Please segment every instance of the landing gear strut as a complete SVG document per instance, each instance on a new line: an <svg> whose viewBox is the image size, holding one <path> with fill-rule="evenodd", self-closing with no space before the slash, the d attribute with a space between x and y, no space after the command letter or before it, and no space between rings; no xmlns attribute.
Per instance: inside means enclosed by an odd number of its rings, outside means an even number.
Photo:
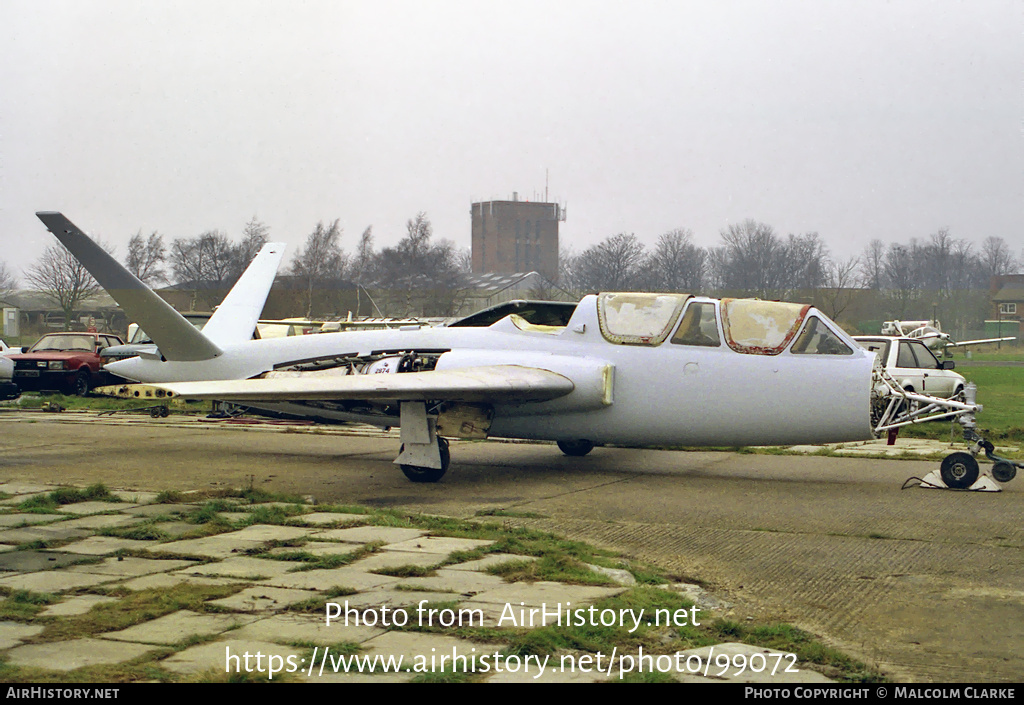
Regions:
<svg viewBox="0 0 1024 705"><path fill-rule="evenodd" d="M433 468L404 464L400 465L401 470L410 481L420 483L433 483L438 481L445 475L450 463L450 457L449 444L447 440L441 437L437 437L438 450L440 454L441 464L441 468ZM404 444L400 451L400 455L404 450Z"/></svg>

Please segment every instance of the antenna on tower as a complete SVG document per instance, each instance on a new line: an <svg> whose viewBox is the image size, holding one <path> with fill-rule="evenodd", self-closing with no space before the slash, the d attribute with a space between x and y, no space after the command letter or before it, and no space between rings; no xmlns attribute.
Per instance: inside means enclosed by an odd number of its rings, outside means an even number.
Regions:
<svg viewBox="0 0 1024 705"><path fill-rule="evenodd" d="M545 203L549 202L548 199L549 172L548 168L545 168L545 196L544 201Z"/></svg>

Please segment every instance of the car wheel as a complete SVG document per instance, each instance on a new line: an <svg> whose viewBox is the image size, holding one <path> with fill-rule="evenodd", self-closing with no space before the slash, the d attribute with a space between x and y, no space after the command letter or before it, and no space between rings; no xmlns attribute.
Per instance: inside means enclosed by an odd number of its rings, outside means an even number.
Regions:
<svg viewBox="0 0 1024 705"><path fill-rule="evenodd" d="M88 371L80 369L76 376L73 387L73 393L78 396L83 397L87 396L89 394L91 387L91 380Z"/></svg>
<svg viewBox="0 0 1024 705"><path fill-rule="evenodd" d="M949 487L955 489L967 489L977 481L979 474L979 466L977 461L970 453L958 452L951 454L943 459L940 468L940 475L944 483Z"/></svg>

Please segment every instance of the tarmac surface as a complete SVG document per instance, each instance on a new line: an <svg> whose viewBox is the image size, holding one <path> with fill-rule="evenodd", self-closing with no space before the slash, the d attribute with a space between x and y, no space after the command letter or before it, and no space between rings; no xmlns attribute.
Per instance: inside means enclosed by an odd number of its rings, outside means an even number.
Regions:
<svg viewBox="0 0 1024 705"><path fill-rule="evenodd" d="M138 415L97 418L96 413L49 413L0 411L0 482L86 485L97 482L137 491L188 490L250 486L313 497L319 503L354 503L466 518L498 509L516 515L502 521L565 535L657 565L681 582L700 583L711 595L732 605L735 617L790 621L878 668L894 680L920 682L1015 682L1024 678L1024 485L1017 479L995 494L900 488L936 468L936 461L698 451L691 452L598 448L585 458L563 457L553 445L491 442L452 442L452 468L440 484L410 484L392 463L399 445L397 433L357 428L339 430L288 424L208 421L175 416L154 420Z"/></svg>

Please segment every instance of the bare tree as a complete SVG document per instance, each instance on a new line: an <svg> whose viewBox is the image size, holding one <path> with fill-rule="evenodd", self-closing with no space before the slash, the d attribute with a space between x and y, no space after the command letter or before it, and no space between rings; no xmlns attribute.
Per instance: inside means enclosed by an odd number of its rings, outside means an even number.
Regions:
<svg viewBox="0 0 1024 705"><path fill-rule="evenodd" d="M154 231L144 240L140 230L130 239L125 264L126 268L141 281L151 286L166 281L166 276L163 268L166 260L166 252L163 242L163 237Z"/></svg>
<svg viewBox="0 0 1024 705"><path fill-rule="evenodd" d="M268 241L269 227L257 219L255 215L244 227L241 242L234 248L232 279L237 280Z"/></svg>
<svg viewBox="0 0 1024 705"><path fill-rule="evenodd" d="M570 276L570 285L576 294L601 291L624 291L645 288L646 279L644 246L634 234L621 233L607 238L600 243L587 249L567 263Z"/></svg>
<svg viewBox="0 0 1024 705"><path fill-rule="evenodd" d="M8 303L11 295L17 287L17 280L12 272L7 268L6 263L0 261L0 303Z"/></svg>
<svg viewBox="0 0 1024 705"><path fill-rule="evenodd" d="M878 291L883 288L884 280L884 266L886 246L880 239L873 239L865 249L864 253L860 260L861 283L866 287Z"/></svg>
<svg viewBox="0 0 1024 705"><path fill-rule="evenodd" d="M209 288L226 288L231 282L231 276L235 270L235 248L223 232L213 229L193 238L176 239L172 244L169 257L176 280L180 283L194 283Z"/></svg>
<svg viewBox="0 0 1024 705"><path fill-rule="evenodd" d="M64 314L64 329L69 330L74 314L84 300L100 292L101 288L84 267L64 246L50 246L36 262L26 272L25 278L28 285L54 301Z"/></svg>
<svg viewBox="0 0 1024 705"><path fill-rule="evenodd" d="M653 288L665 291L686 292L693 293L700 292L704 283L707 258L707 251L693 244L693 232L687 229L676 229L660 235L654 251L650 256L646 268L650 278L649 282Z"/></svg>
<svg viewBox="0 0 1024 705"><path fill-rule="evenodd" d="M336 219L330 226L326 227L320 221L307 238L304 248L297 251L291 263L291 273L298 281L305 293L306 313L307 318L313 315L315 291L329 281L342 279L346 262L339 241L341 236L340 219Z"/></svg>
<svg viewBox="0 0 1024 705"><path fill-rule="evenodd" d="M852 256L843 260L827 260L825 271L825 286L821 291L821 298L824 302L823 308L829 317L836 321L849 305L853 297L858 278L858 270L861 266L860 258Z"/></svg>
<svg viewBox="0 0 1024 705"><path fill-rule="evenodd" d="M776 235L772 226L749 219L738 225L731 225L720 233L723 245L716 257L716 263L722 270L717 274L722 289L739 291L762 298L776 298L787 289L791 269L787 261L789 253L784 241Z"/></svg>
<svg viewBox="0 0 1024 705"><path fill-rule="evenodd" d="M467 261L451 241L445 240L432 242L433 230L426 213L420 212L406 223L406 236L393 248L384 248L376 258L375 272L378 286L387 298L381 304L392 314L407 315L450 316L455 314L466 294L467 289L463 275L469 271L465 268Z"/></svg>
<svg viewBox="0 0 1024 705"><path fill-rule="evenodd" d="M1020 266L1004 239L1000 237L987 237L982 246L980 259L985 279L985 286L989 285L990 277L1011 274Z"/></svg>

